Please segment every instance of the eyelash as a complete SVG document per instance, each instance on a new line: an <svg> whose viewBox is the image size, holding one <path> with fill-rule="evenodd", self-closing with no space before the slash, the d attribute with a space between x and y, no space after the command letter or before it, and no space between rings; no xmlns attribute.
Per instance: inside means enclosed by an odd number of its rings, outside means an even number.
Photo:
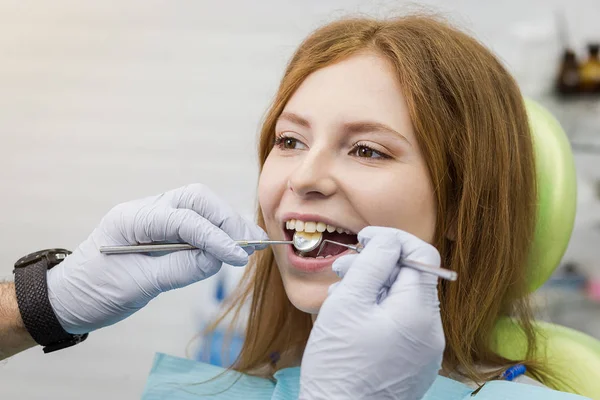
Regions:
<svg viewBox="0 0 600 400"><path fill-rule="evenodd" d="M373 159L381 158L382 159L390 159L390 156L380 151L375 149L371 146L367 144L361 142L357 142L352 145L352 149L351 153L356 153L360 149L366 149L371 151L379 156ZM284 141L290 139L298 142L298 139L287 135L283 133L276 136L273 144L282 150L293 150L291 149L287 149L283 147ZM362 158L372 158L374 157L359 157Z"/></svg>

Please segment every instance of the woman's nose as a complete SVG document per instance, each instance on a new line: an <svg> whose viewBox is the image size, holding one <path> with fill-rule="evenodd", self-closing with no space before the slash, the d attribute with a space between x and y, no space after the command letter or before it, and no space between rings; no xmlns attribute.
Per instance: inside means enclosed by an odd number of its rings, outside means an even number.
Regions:
<svg viewBox="0 0 600 400"><path fill-rule="evenodd" d="M332 195L336 189L336 184L333 178L332 173L333 162L332 157L321 151L311 150L300 162L297 167L291 174L288 181L288 186L290 190L299 196L304 197L327 197Z"/></svg>

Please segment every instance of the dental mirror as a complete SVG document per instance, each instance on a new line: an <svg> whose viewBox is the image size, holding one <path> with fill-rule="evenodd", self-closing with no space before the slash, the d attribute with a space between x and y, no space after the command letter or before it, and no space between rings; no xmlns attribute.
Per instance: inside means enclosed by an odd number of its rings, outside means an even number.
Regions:
<svg viewBox="0 0 600 400"><path fill-rule="evenodd" d="M308 233L304 232L300 232L296 231L293 236L293 246L299 251L303 253L307 253L312 251L319 247L322 241L323 236L321 232Z"/></svg>

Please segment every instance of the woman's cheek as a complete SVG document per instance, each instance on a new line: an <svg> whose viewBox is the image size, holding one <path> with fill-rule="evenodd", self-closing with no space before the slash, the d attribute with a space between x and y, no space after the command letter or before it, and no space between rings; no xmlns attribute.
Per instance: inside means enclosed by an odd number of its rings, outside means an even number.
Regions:
<svg viewBox="0 0 600 400"><path fill-rule="evenodd" d="M286 186L286 182L285 178L278 169L276 163L269 156L265 163L259 178L258 191L258 198L260 206L265 218L272 218Z"/></svg>
<svg viewBox="0 0 600 400"><path fill-rule="evenodd" d="M372 174L370 179L359 180L364 184L358 186L355 181L348 186L348 193L351 193L351 202L356 210L360 212L361 216L369 225L386 226L404 230L417 236L426 241L432 240L435 230L436 210L434 200L434 194L428 178L422 174L410 174L406 171L404 173L384 174Z"/></svg>

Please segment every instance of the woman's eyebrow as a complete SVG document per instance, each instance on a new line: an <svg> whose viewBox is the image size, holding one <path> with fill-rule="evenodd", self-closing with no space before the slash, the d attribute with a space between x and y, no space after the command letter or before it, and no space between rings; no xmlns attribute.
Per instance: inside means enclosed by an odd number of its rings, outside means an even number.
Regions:
<svg viewBox="0 0 600 400"><path fill-rule="evenodd" d="M408 144L412 146L409 140L403 135L385 124L373 121L356 121L352 122L344 123L344 130L352 134L372 132L380 131L381 132L390 133L398 137L403 140ZM308 129L312 128L310 122L305 118L293 112L282 112L278 119L278 122L284 120Z"/></svg>
<svg viewBox="0 0 600 400"><path fill-rule="evenodd" d="M345 130L349 132L354 134L359 133L374 132L378 131L383 132L390 133L398 137L403 140L408 144L412 146L410 142L406 137L390 127L382 123L371 121L357 121L344 124Z"/></svg>
<svg viewBox="0 0 600 400"><path fill-rule="evenodd" d="M310 128L311 126L309 121L305 118L297 114L290 112L282 112L278 119L278 121L282 120L286 120L287 121L306 128Z"/></svg>

